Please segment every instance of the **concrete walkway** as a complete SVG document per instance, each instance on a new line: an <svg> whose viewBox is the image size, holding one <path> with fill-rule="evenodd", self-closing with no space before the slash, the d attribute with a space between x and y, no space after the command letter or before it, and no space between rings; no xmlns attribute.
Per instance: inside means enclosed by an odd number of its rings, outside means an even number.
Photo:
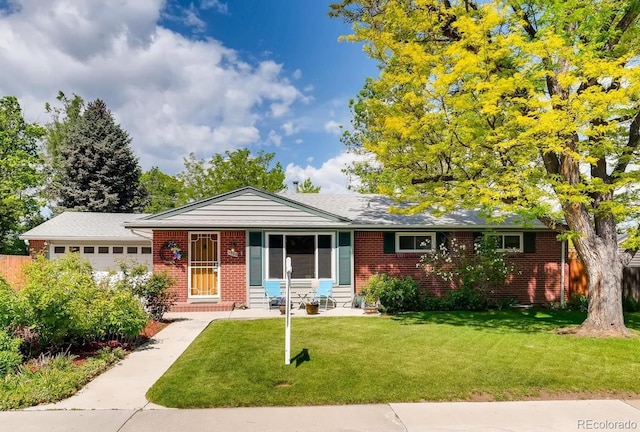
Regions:
<svg viewBox="0 0 640 432"><path fill-rule="evenodd" d="M329 431L405 432L439 431L455 432L468 431L579 431L584 430L615 431L640 429L640 401L604 400L566 401L423 403L303 407L249 408L193 410L168 409L149 403L144 396L147 390L166 370L206 326L214 319L249 319L263 317L279 318L279 311L253 310L239 310L231 312L203 313L185 313L168 317L180 318L155 336L151 342L90 383L73 397L55 404L33 407L22 411L0 412L0 431L25 432L47 431L54 432L88 431L105 432L223 431L246 432L271 431ZM363 315L360 310L339 308L319 314L325 316ZM296 311L294 315L305 315L304 311Z"/></svg>

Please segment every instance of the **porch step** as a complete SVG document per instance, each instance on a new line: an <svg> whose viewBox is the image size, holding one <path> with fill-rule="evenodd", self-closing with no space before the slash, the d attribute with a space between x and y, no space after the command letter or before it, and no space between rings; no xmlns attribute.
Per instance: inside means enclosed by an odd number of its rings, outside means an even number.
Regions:
<svg viewBox="0 0 640 432"><path fill-rule="evenodd" d="M221 301L223 302L211 303L193 303L181 302L174 304L171 308L170 312L218 312L231 311L234 309L235 303L234 301Z"/></svg>

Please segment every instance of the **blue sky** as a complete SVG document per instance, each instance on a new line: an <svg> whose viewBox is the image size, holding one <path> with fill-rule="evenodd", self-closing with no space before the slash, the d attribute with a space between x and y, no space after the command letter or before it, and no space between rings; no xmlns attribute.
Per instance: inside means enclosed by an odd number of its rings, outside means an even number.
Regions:
<svg viewBox="0 0 640 432"><path fill-rule="evenodd" d="M347 181L340 171L352 159L340 141L341 125L348 127L350 118L348 102L361 88L367 76L375 76L378 68L366 56L359 45L338 41L338 36L350 33L350 26L327 16L330 0L124 0L117 6L110 0L0 0L0 95L17 95L29 120L44 123L50 119L44 110L45 102L54 102L58 90L81 95L85 100L104 99L118 121L131 134L133 147L145 171L154 165L173 175L182 168L182 158L193 152L202 159L223 151L247 147L254 151L273 152L286 170L288 183L309 177L326 192L346 191Z"/></svg>

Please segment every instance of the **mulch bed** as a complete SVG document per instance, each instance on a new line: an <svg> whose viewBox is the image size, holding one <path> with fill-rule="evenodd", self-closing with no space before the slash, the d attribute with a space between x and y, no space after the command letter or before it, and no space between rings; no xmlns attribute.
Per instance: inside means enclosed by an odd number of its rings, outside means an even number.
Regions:
<svg viewBox="0 0 640 432"><path fill-rule="evenodd" d="M129 340L114 340L99 342L90 342L82 346L73 349L69 352L75 356L74 364L78 365L83 364L87 358L94 356L102 349L106 347L115 348L119 347L128 352L132 352L137 348L146 343L154 336L173 321L164 319L160 321L150 321L137 337Z"/></svg>

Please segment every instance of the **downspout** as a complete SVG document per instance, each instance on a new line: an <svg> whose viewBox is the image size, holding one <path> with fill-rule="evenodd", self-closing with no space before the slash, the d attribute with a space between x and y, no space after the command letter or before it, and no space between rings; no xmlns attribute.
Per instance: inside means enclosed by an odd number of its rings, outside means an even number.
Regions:
<svg viewBox="0 0 640 432"><path fill-rule="evenodd" d="M565 304L565 268L566 262L565 258L566 252L566 240L562 240L561 245L561 274L560 297L560 304L562 308Z"/></svg>

